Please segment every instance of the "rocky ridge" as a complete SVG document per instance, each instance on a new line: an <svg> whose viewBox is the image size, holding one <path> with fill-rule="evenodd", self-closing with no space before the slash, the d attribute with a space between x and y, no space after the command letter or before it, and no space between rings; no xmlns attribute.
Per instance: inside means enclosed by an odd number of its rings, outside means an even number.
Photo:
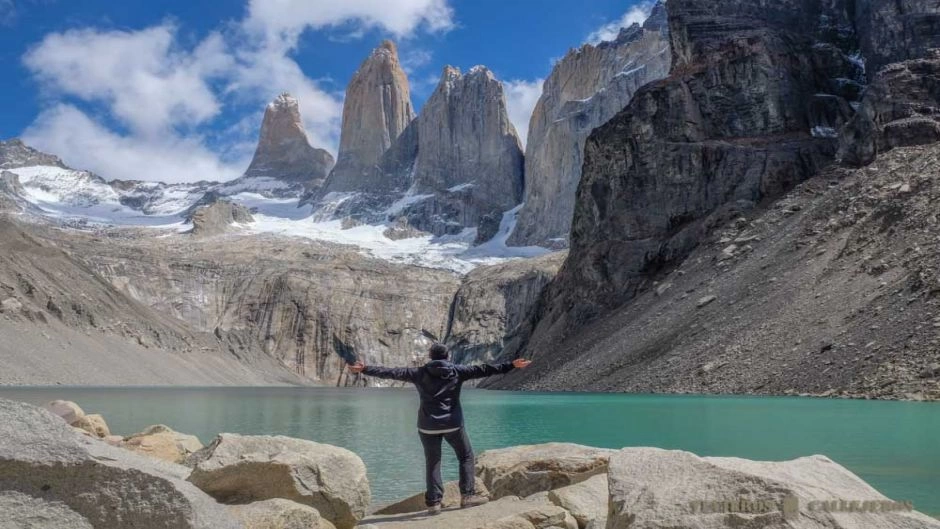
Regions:
<svg viewBox="0 0 940 529"><path fill-rule="evenodd" d="M510 245L537 245L555 246L566 245L574 209L576 189L581 176L584 144L592 130L606 122L626 106L641 86L664 77L668 74L671 60L665 3L659 2L653 8L650 16L643 25L638 24L622 29L615 40L573 49L557 62L543 85L543 91L531 117L525 156L525 203L515 230L509 240Z"/></svg>
<svg viewBox="0 0 940 529"><path fill-rule="evenodd" d="M655 529L663 526L720 528L743 523L755 529L780 527L842 529L861 527L890 527L900 529L932 529L940 527L939 521L913 510L911 503L888 499L845 468L820 455L779 462L762 462L720 457L699 457L688 452L640 447L615 450L560 443L512 447L484 452L476 461L476 477L491 494L490 503L467 509L451 508L432 518L423 514L423 505L400 503L391 510L416 505L418 511L366 515L371 508L366 469L359 457L343 448L279 436L247 436L221 433L210 445L194 453L184 466L137 454L70 428L65 418L77 405L60 401L49 406L56 414L22 403L0 399L0 504L7 522L17 525L42 522L42 527L112 529L143 527L278 529L366 529L601 529ZM84 493L71 494L78 486Z"/></svg>

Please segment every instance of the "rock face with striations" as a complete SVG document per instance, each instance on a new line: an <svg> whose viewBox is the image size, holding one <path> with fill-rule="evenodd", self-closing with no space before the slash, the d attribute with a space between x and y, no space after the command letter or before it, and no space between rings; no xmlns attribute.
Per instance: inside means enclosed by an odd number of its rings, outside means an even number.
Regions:
<svg viewBox="0 0 940 529"><path fill-rule="evenodd" d="M940 13L936 2L932 0L856 0L854 8L856 15L856 25L861 36L860 49L870 69L875 71L890 63L921 57L930 49L940 47Z"/></svg>
<svg viewBox="0 0 940 529"><path fill-rule="evenodd" d="M197 236L208 236L220 234L231 230L234 224L253 223L254 219L249 209L243 205L234 203L228 200L218 199L207 205L197 207L192 213L189 219L193 225L191 233Z"/></svg>
<svg viewBox="0 0 940 529"><path fill-rule="evenodd" d="M649 18L642 26L638 24L622 29L615 40L570 50L555 66L543 86L543 92L534 110L530 123L525 159L526 188L524 202L516 228L509 240L511 245L557 245L567 239L574 207L576 187L581 177L583 145L593 129L606 122L627 105L638 88L668 75L670 63L666 6L661 2L655 5Z"/></svg>
<svg viewBox="0 0 940 529"><path fill-rule="evenodd" d="M464 228L478 226L486 219L498 219L521 200L523 185L523 154L519 138L509 119L502 85L486 67L476 66L463 76L458 69L447 66L437 87L425 104L417 121L416 153L412 166L414 190L420 194L430 194L434 196L406 208L402 213L413 227L439 235L458 232Z"/></svg>
<svg viewBox="0 0 940 529"><path fill-rule="evenodd" d="M309 188L321 185L335 162L330 152L310 146L300 115L298 101L289 94L283 93L266 107L261 128L259 142L251 163L244 177L271 177L292 183L300 183Z"/></svg>
<svg viewBox="0 0 940 529"><path fill-rule="evenodd" d="M344 105L341 135L337 162L326 183L325 191L381 191L389 188L377 166L385 153L414 118L407 77L399 62L396 45L387 39L380 44L362 64L348 85Z"/></svg>
<svg viewBox="0 0 940 529"><path fill-rule="evenodd" d="M673 60L670 77L640 89L627 107L606 124L594 131L586 143L583 175L578 188L569 258L548 290L549 300L535 331L539 341L553 342L602 313L627 302L649 286L655 273L681 262L719 220L755 206L760 200L778 196L832 162L838 145L834 134L815 132L842 124L826 112L812 110L816 104L825 109L849 107L841 80L861 77L858 65L841 46L855 39L842 11L808 0L790 0L769 6L752 0L673 0L668 3ZM834 120L822 124L820 115ZM834 30L838 38L826 39Z"/></svg>

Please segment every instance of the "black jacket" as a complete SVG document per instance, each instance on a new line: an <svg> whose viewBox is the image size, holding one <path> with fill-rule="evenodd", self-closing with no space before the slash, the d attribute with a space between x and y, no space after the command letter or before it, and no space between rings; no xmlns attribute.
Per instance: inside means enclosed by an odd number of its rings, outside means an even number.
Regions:
<svg viewBox="0 0 940 529"><path fill-rule="evenodd" d="M418 419L418 428L426 430L441 430L462 427L464 422L460 403L460 393L463 382L467 380L482 378L511 371L514 367L511 362L497 365L458 365L445 360L433 360L419 368L388 368L368 365L362 372L366 376L410 382L416 385L420 399Z"/></svg>

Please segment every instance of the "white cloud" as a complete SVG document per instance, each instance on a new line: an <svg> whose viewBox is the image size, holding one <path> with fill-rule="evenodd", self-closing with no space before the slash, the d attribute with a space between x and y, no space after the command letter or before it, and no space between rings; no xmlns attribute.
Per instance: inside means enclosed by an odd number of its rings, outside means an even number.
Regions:
<svg viewBox="0 0 940 529"><path fill-rule="evenodd" d="M197 125L219 114L220 106L208 82L211 78L220 74L230 67L230 59L224 52L220 36L213 33L191 52L175 50L175 26L164 24L135 32L82 29L50 34L26 53L23 60L28 69L51 91L106 104L115 118L138 134L145 136L163 135L175 125Z"/></svg>
<svg viewBox="0 0 940 529"><path fill-rule="evenodd" d="M621 28L628 27L635 23L643 24L649 16L653 6L653 3L649 1L644 1L635 5L629 10L619 19L605 24L589 34L586 38L587 42L592 44L596 44L602 41L608 41L616 39Z"/></svg>
<svg viewBox="0 0 940 529"><path fill-rule="evenodd" d="M223 163L217 154L210 151L196 138L182 138L169 136L160 140L120 135L107 129L73 106L61 103L43 112L23 134L24 141L44 151L60 154L69 166L86 169L111 178L172 182L207 180L227 180L239 176L247 164L247 160L240 160L233 163Z"/></svg>
<svg viewBox="0 0 940 529"><path fill-rule="evenodd" d="M523 144L526 144L530 118L534 108L542 92L543 78L532 81L516 80L504 82L504 90L506 97L509 117L516 129Z"/></svg>
<svg viewBox="0 0 940 529"><path fill-rule="evenodd" d="M174 23L165 23L135 31L80 29L48 34L22 57L25 65L33 73L52 106L41 114L24 134L32 144L58 154L75 167L91 169L108 178L133 178L181 181L188 179L224 180L237 176L248 163L241 155L252 142L265 105L283 90L297 97L311 144L336 151L342 112L342 92L325 89L322 82L307 76L291 56L304 29L337 28L361 35L365 30L377 28L403 38L418 30L445 31L453 26L453 13L445 0L249 0L246 19L212 33L195 46L183 46ZM233 107L252 109L244 115L224 116L235 124L213 133L214 149L200 133ZM74 100L90 106L94 114L79 109ZM238 163L223 160L238 158Z"/></svg>
<svg viewBox="0 0 940 529"><path fill-rule="evenodd" d="M316 29L353 23L359 32L364 29L381 28L399 37L405 37L422 27L432 32L448 30L453 27L453 12L446 0L250 0L248 17L244 25L250 29L262 30L270 38L282 38L292 42L306 28Z"/></svg>

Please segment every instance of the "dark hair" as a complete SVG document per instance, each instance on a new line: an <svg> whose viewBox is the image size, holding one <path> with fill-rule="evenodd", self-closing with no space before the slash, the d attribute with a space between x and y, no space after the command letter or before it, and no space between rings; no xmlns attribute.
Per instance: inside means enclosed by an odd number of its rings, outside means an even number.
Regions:
<svg viewBox="0 0 940 529"><path fill-rule="evenodd" d="M435 343L430 347L429 352L430 358L433 360L446 360L448 357L448 351L446 346L440 343Z"/></svg>

